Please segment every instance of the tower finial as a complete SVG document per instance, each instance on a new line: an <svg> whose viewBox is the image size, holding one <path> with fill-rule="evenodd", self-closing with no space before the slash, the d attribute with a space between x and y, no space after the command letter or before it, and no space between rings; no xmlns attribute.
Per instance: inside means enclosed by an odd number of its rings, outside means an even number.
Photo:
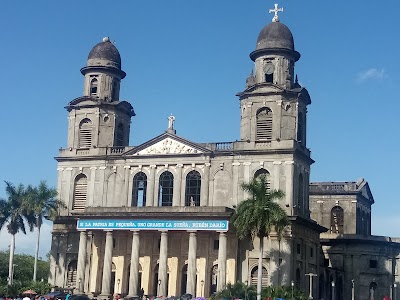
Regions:
<svg viewBox="0 0 400 300"><path fill-rule="evenodd" d="M270 13L274 13L274 18L273 16L272 22L279 22L279 19L278 12L283 12L283 8L278 8L278 4L274 4L274 9L270 9L269 12Z"/></svg>

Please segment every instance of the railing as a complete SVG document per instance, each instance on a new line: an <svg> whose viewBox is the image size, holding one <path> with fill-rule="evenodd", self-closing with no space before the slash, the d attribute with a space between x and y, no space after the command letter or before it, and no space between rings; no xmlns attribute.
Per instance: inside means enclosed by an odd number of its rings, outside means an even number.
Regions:
<svg viewBox="0 0 400 300"><path fill-rule="evenodd" d="M107 149L109 149L109 153L114 154L120 154L124 152L125 151L125 147L123 146L119 146L117 147L111 147Z"/></svg>
<svg viewBox="0 0 400 300"><path fill-rule="evenodd" d="M220 143L217 143L215 144L216 146L215 150L220 151L230 151L234 149L234 143L232 142L224 142Z"/></svg>

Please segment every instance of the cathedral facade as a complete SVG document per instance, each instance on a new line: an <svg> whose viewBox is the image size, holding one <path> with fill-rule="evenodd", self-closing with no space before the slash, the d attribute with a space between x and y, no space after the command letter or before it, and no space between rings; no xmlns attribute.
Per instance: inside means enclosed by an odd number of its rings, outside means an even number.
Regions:
<svg viewBox="0 0 400 300"><path fill-rule="evenodd" d="M241 281L254 286L257 281L258 240L238 240L233 227L229 222L235 206L248 196L239 186L255 177L266 175L271 189L283 190L285 196L281 203L291 222L282 240L274 232L265 241L263 257L262 285L293 285L320 299L351 299L351 294L356 293L355 299L366 299L375 293L375 297L388 293L397 280L400 244L393 240L371 236L371 206L374 200L367 183L338 183L336 190L331 183L310 183L310 167L313 162L306 140L307 108L311 103L309 92L296 81L295 66L301 55L295 50L293 36L289 29L276 18L259 32L255 50L249 55L254 64L254 70L246 81L246 88L238 94L241 113L240 140L228 143L198 143L184 139L175 132L173 115L169 116L166 131L139 146L129 146L130 122L136 113L130 103L119 99L120 83L126 75L121 66L121 57L115 45L107 38L93 47L81 72L84 77L84 95L68 103L68 145L58 154L58 190L60 198L66 205L53 225L49 281L53 286L75 289L75 293L83 293L105 299L116 293L133 296L143 290L144 294L166 296L188 293L200 297L206 297L232 283ZM369 260L381 273L357 268Z"/></svg>

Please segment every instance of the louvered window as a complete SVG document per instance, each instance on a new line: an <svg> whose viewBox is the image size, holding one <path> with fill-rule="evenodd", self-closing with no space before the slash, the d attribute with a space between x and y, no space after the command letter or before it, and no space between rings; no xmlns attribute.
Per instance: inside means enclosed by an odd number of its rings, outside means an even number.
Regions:
<svg viewBox="0 0 400 300"><path fill-rule="evenodd" d="M117 128L116 137L116 146L124 146L124 131L123 124L120 123Z"/></svg>
<svg viewBox="0 0 400 300"><path fill-rule="evenodd" d="M199 172L193 170L193 171L189 172L187 176L186 177L186 184L185 205L187 206L200 206L200 201L201 181L201 177L199 173Z"/></svg>
<svg viewBox="0 0 400 300"><path fill-rule="evenodd" d="M89 119L85 119L81 121L79 128L79 148L90 148L92 144L92 123Z"/></svg>
<svg viewBox="0 0 400 300"><path fill-rule="evenodd" d="M256 140L269 141L273 140L272 139L272 112L269 108L265 107L260 109L257 113L256 122Z"/></svg>
<svg viewBox="0 0 400 300"><path fill-rule="evenodd" d="M75 181L74 194L74 198L73 209L76 210L84 210L85 208L87 196L87 177L82 174L77 177Z"/></svg>
<svg viewBox="0 0 400 300"><path fill-rule="evenodd" d="M343 232L344 220L344 213L343 208L340 207L340 206L336 206L332 208L331 213L331 227L330 229L331 233L341 234L345 233Z"/></svg>
<svg viewBox="0 0 400 300"><path fill-rule="evenodd" d="M69 263L67 271L67 286L70 287L74 287L76 283L77 277L77 262L78 261L74 260Z"/></svg>
<svg viewBox="0 0 400 300"><path fill-rule="evenodd" d="M257 266L253 268L251 272L251 285L253 286L257 286L258 270L258 266ZM261 284L263 288L268 286L268 273L266 268L264 266L262 269L262 284Z"/></svg>

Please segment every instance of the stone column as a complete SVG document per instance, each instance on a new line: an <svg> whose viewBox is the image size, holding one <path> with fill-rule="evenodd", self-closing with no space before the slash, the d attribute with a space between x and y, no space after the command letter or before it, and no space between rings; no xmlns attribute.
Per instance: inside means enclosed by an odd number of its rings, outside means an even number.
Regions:
<svg viewBox="0 0 400 300"><path fill-rule="evenodd" d="M177 164L176 167L176 175L174 178L173 201L172 206L180 206L181 204L181 185L182 181L181 179L182 175L182 171L183 165L181 164Z"/></svg>
<svg viewBox="0 0 400 300"><path fill-rule="evenodd" d="M201 206L207 206L209 201L209 182L210 168L211 164L209 163L205 163L204 166L204 173L202 177L201 184L200 207Z"/></svg>
<svg viewBox="0 0 400 300"><path fill-rule="evenodd" d="M227 237L225 232L220 232L219 235L219 239L218 260L218 268L217 287L217 291L220 291L225 288L226 284L226 275L227 255Z"/></svg>
<svg viewBox="0 0 400 300"><path fill-rule="evenodd" d="M146 196L146 206L153 206L154 202L154 198L155 180L155 170L156 166L155 165L151 165L150 168L150 174L149 178L147 182L148 183L147 187Z"/></svg>
<svg viewBox="0 0 400 300"><path fill-rule="evenodd" d="M104 256L103 271L102 281L101 294L99 297L101 299L109 299L110 295L110 284L111 280L112 262L113 239L113 232L111 231L106 231L105 252Z"/></svg>
<svg viewBox="0 0 400 300"><path fill-rule="evenodd" d="M134 232L133 230L132 240L131 261L130 269L129 290L128 292L129 296L127 297L133 297L138 295L138 291L139 283L138 281L139 277L139 250L140 246L139 231L135 230Z"/></svg>
<svg viewBox="0 0 400 300"><path fill-rule="evenodd" d="M189 232L189 242L188 259L187 280L187 286L186 293L192 294L194 297L196 294L196 274L197 268L196 264L197 252L197 241L196 232Z"/></svg>
<svg viewBox="0 0 400 300"><path fill-rule="evenodd" d="M86 231L80 231L80 236L79 245L78 256L77 271L76 286L78 293L83 293L84 291L83 287L84 287L85 272L87 243L87 235Z"/></svg>
<svg viewBox="0 0 400 300"><path fill-rule="evenodd" d="M168 279L167 274L167 268L168 246L168 234L166 231L162 231L161 234L160 249L159 262L158 279L160 283L159 286L158 296L166 296L168 283L167 280Z"/></svg>

